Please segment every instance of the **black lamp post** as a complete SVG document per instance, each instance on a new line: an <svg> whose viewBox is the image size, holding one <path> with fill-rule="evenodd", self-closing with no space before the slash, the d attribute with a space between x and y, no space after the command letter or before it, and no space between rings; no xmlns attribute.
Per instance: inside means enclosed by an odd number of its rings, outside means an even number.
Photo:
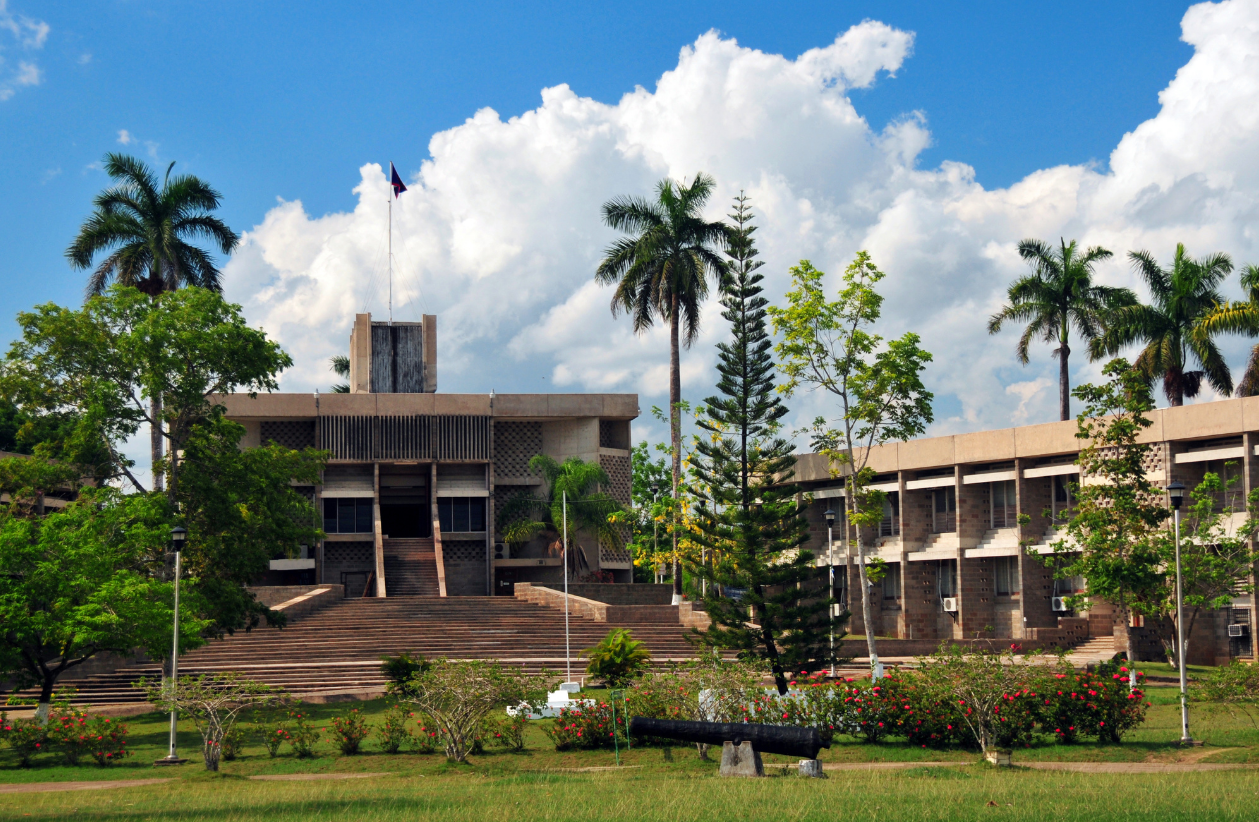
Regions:
<svg viewBox="0 0 1259 822"><path fill-rule="evenodd" d="M658 482L652 482L649 487L653 497L653 509L651 514L653 522L653 555L658 554L658 524L656 520L654 507L658 502L660 487ZM655 566L657 581L658 585L661 580L660 565Z"/></svg>
<svg viewBox="0 0 1259 822"><path fill-rule="evenodd" d="M834 598L835 588L835 570L833 552L833 526L836 519L836 512L829 508L823 513L827 525L828 541L828 560L830 595ZM833 624L836 614L836 606L832 605L832 610L829 633L829 644L831 667L830 677L835 678L835 661Z"/></svg>
<svg viewBox="0 0 1259 822"><path fill-rule="evenodd" d="M1184 632L1183 607L1183 579L1180 546L1180 511L1184 496L1185 488L1184 484L1178 481L1173 481L1166 488L1173 509L1175 538L1176 588L1177 632L1178 645L1176 653L1179 671L1182 730L1181 745L1192 745L1192 739L1189 734L1186 677L1186 646Z"/></svg>
<svg viewBox="0 0 1259 822"><path fill-rule="evenodd" d="M172 698L175 692L177 680L177 664L179 648L179 583L181 572L181 554L187 539L187 530L181 526L175 526L171 531L171 548L175 557L174 580L174 606L172 651L169 686ZM177 756L177 726L178 710L172 705L170 717L169 748L168 756L156 763L159 764L179 764L185 761Z"/></svg>

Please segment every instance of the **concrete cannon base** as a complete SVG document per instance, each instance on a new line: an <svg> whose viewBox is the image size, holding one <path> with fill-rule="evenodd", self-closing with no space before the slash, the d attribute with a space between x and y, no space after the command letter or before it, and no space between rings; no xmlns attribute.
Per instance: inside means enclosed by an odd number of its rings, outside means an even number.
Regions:
<svg viewBox="0 0 1259 822"><path fill-rule="evenodd" d="M719 775L723 777L764 777L763 764L759 753L754 750L750 741L745 741L737 746L728 741L723 744L722 756Z"/></svg>
<svg viewBox="0 0 1259 822"><path fill-rule="evenodd" d="M819 760L800 760L798 768L799 776L813 778L827 778L823 768L823 763Z"/></svg>

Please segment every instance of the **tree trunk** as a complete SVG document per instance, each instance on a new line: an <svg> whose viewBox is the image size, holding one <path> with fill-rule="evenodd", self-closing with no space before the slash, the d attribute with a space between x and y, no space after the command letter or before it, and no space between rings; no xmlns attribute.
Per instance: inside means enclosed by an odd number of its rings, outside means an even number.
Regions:
<svg viewBox="0 0 1259 822"><path fill-rule="evenodd" d="M872 673L877 669L878 661L874 626L871 608L871 602L867 572L865 548L860 526L854 526L858 551L859 582L861 589L861 600L864 624ZM856 502L854 498L851 503L851 509L855 514L856 508ZM855 491L855 482L851 486ZM850 516L849 522L853 522Z"/></svg>
<svg viewBox="0 0 1259 822"><path fill-rule="evenodd" d="M152 488L156 491L164 491L164 479L161 467L164 448L161 426L162 402L160 395L156 395L150 399L150 416L153 421L150 426L152 475Z"/></svg>
<svg viewBox="0 0 1259 822"><path fill-rule="evenodd" d="M1069 361L1070 349L1064 340L1058 350L1060 365L1059 385L1060 393L1060 420L1065 421L1070 420L1070 390Z"/></svg>
<svg viewBox="0 0 1259 822"><path fill-rule="evenodd" d="M38 701L34 717L42 726L47 724L50 712L51 699L54 689L56 679L54 675L45 673L44 676Z"/></svg>
<svg viewBox="0 0 1259 822"><path fill-rule="evenodd" d="M671 298L670 331L670 417L672 456L672 491L674 504L672 517L673 591L675 604L679 601L682 593L682 583L678 558L678 511L681 455L680 451L681 437L681 420L679 404L681 400L678 299L676 294Z"/></svg>

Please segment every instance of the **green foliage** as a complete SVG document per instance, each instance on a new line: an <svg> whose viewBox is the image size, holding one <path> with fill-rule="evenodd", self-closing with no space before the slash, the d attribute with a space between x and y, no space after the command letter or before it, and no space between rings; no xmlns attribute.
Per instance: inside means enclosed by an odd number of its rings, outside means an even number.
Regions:
<svg viewBox="0 0 1259 822"><path fill-rule="evenodd" d="M321 730L314 724L308 711L299 705L295 710L289 712L288 716L290 724L286 730L286 738L297 758L310 758L314 756L314 746L321 740Z"/></svg>
<svg viewBox="0 0 1259 822"><path fill-rule="evenodd" d="M290 741L290 736L287 727L279 722L272 721L256 724L255 730L269 757L273 758L277 757L281 746L285 743Z"/></svg>
<svg viewBox="0 0 1259 822"><path fill-rule="evenodd" d="M117 763L132 754L127 748L128 725L120 719L95 715L87 724L88 752L101 767Z"/></svg>
<svg viewBox="0 0 1259 822"><path fill-rule="evenodd" d="M344 716L334 716L331 720L333 737L343 755L354 755L359 752L362 742L370 733L366 719L357 709L352 709Z"/></svg>
<svg viewBox="0 0 1259 822"><path fill-rule="evenodd" d="M411 728L411 724L414 714L405 710L400 704L393 704L385 713L381 723L377 728L375 734L382 750L391 754L396 754L402 747L411 745L414 741L415 735Z"/></svg>
<svg viewBox="0 0 1259 822"><path fill-rule="evenodd" d="M510 751L522 751L526 748L525 733L529 721L526 712L519 712L515 715L493 715L487 719L483 726L483 736L494 746Z"/></svg>
<svg viewBox="0 0 1259 822"><path fill-rule="evenodd" d="M3 731L3 739L15 754L21 767L25 768L31 766L36 755L46 751L47 739L46 727L38 719L32 718L9 720L6 716L0 715L0 727Z"/></svg>
<svg viewBox="0 0 1259 822"><path fill-rule="evenodd" d="M57 676L103 651L126 657L141 648L153 658L162 658L169 650L173 595L173 583L156 578L163 572L171 519L167 498L154 494L125 496L111 488L85 489L79 499L65 508L34 519L18 516L9 509L0 509L0 643L0 670L22 685L39 685L41 703L49 704ZM199 635L208 623L197 616L198 602L194 580L181 600L180 649L189 650L203 643Z"/></svg>
<svg viewBox="0 0 1259 822"><path fill-rule="evenodd" d="M544 690L541 681L515 668L488 661L471 661L459 662L438 658L426 671L415 675L406 698L433 722L433 733L439 734L444 743L447 757L454 761L463 762L481 738L481 727L487 716L494 711L525 702L536 703L542 699Z"/></svg>
<svg viewBox="0 0 1259 822"><path fill-rule="evenodd" d="M403 651L395 656L387 656L382 657L381 673L389 679L388 689L390 693L405 695L410 684L414 677L427 671L431 664L421 655L412 656L409 652Z"/></svg>
<svg viewBox="0 0 1259 822"><path fill-rule="evenodd" d="M1172 406L1182 405L1185 398L1197 397L1204 379L1214 389L1224 395L1232 393L1233 383L1228 366L1213 337L1222 330L1247 330L1229 326L1227 320L1218 316L1226 302L1217 287L1234 267L1227 254L1217 253L1195 260L1189 257L1183 244L1177 244L1171 269L1162 269L1147 251L1130 252L1129 256L1135 272L1141 277L1152 297L1152 305L1133 304L1120 307L1113 312L1104 334L1093 341L1089 349L1094 359L1115 355L1132 344L1145 344L1132 367L1150 383L1161 378L1165 395Z"/></svg>
<svg viewBox="0 0 1259 822"><path fill-rule="evenodd" d="M868 253L861 250L847 269L836 301L827 301L824 291L824 274L806 260L791 269L792 288L787 294L787 306L767 308L781 342L775 347L786 379L780 389L789 396L803 388L820 389L832 395L839 405L836 425L821 417L814 420L811 430L813 449L827 456L832 473L846 477L846 527L853 526L860 566L867 567L864 528L877 524L882 515L882 496L867 489L874 476L867 466L871 447L892 441L902 441L921 435L933 420L933 394L925 388L920 376L933 357L919 346L920 338L911 332L887 343L871 330L881 315L883 299L874 288L886 276L874 265ZM867 585L860 585L862 608L872 667L877 663L874 626Z"/></svg>
<svg viewBox="0 0 1259 822"><path fill-rule="evenodd" d="M11 514L21 516L38 516L44 513L43 503L46 497L57 495L73 496L83 482L78 466L53 462L41 457L0 458L0 492L9 495L8 505Z"/></svg>
<svg viewBox="0 0 1259 822"><path fill-rule="evenodd" d="M670 535L667 530L662 533L660 523L667 520L665 514L671 495L670 469L664 456L653 460L648 442L642 441L631 450L632 473L631 490L632 507L613 516L618 524L628 524L630 533L627 547L631 553L635 570L635 582L654 582L654 570L665 563L659 555L661 541L670 542ZM658 443L657 450L667 452L669 447ZM659 493L653 495L651 488L654 483Z"/></svg>
<svg viewBox="0 0 1259 822"><path fill-rule="evenodd" d="M343 379L349 380L350 370L350 362L348 356L344 355L335 355L330 360L331 370ZM348 383L341 383L332 385L331 393L350 393L350 387Z"/></svg>
<svg viewBox="0 0 1259 822"><path fill-rule="evenodd" d="M645 643L633 639L631 631L625 628L614 628L595 646L584 650L581 654L589 658L587 672L590 676L602 679L612 688L622 688L642 672L651 658L651 654Z"/></svg>
<svg viewBox="0 0 1259 822"><path fill-rule="evenodd" d="M613 748L617 745L624 745L627 738L628 718L620 711L614 711L612 704L608 702L588 700L579 707L563 708L549 727L543 730L554 744L557 751L581 749Z"/></svg>
<svg viewBox="0 0 1259 822"><path fill-rule="evenodd" d="M1161 565L1169 511L1164 505L1162 491L1149 480L1143 463L1152 446L1138 442L1142 433L1151 423L1145 415L1153 406L1145 377L1118 358L1102 369L1109 381L1102 386L1082 385L1073 393L1087 406L1078 418L1076 437L1086 443L1078 458L1081 474L1091 480L1076 489L1077 511L1067 525L1067 538L1053 544L1054 553L1042 556L1060 578L1080 576L1086 579L1087 592L1070 598L1073 605L1081 605L1086 597L1106 599L1122 609L1159 599L1165 573Z"/></svg>
<svg viewBox="0 0 1259 822"><path fill-rule="evenodd" d="M89 728L89 718L86 711L66 708L54 708L49 716L46 728L46 734L50 749L58 751L62 754L67 765L74 766L78 764L82 756L88 752L90 741L88 736Z"/></svg>
<svg viewBox="0 0 1259 822"><path fill-rule="evenodd" d="M1068 666L1060 666L1053 679L1042 686L1044 699L1041 711L1041 720L1044 731L1051 734L1058 742L1072 743L1082 736L1096 737L1100 742L1118 744L1126 732L1143 723L1149 703L1140 687L1129 689L1129 669L1120 665L1102 663L1095 672L1078 671ZM1143 674L1137 677L1138 687L1144 682Z"/></svg>
<svg viewBox="0 0 1259 822"><path fill-rule="evenodd" d="M111 458L107 449L95 438L80 436L83 429L78 413L67 410L52 410L36 414L28 413L0 391L0 451L37 456L76 467L73 482L87 476L101 483L111 475Z"/></svg>
<svg viewBox="0 0 1259 822"><path fill-rule="evenodd" d="M224 761L234 761L243 753L246 740L246 730L238 724L234 724L229 730L225 732L221 744L221 756Z"/></svg>

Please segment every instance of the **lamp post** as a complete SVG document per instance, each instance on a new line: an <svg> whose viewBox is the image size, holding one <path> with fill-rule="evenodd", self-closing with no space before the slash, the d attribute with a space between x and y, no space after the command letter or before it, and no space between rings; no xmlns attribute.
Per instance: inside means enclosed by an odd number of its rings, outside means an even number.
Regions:
<svg viewBox="0 0 1259 822"><path fill-rule="evenodd" d="M171 531L171 547L175 558L174 577L174 605L172 650L169 685L172 697L176 690L179 646L179 581L181 573L181 553L187 539L187 530L181 526L175 526ZM155 764L180 764L185 761L177 756L177 724L178 712L176 707L172 706L170 716L169 751L167 756Z"/></svg>
<svg viewBox="0 0 1259 822"><path fill-rule="evenodd" d="M653 495L653 506L651 514L653 522L653 559L656 563L654 566L656 573L657 584L660 584L662 575L660 572L660 567L657 560L658 550L658 525L655 514L656 514L655 507L658 503L660 487L657 482L652 482L649 487Z"/></svg>
<svg viewBox="0 0 1259 822"><path fill-rule="evenodd" d="M833 526L836 518L836 514L833 509L828 508L824 514L827 526L828 544L829 595L833 599L835 594L835 571L833 551ZM831 666L830 676L835 678L835 662L833 624L836 614L836 606L831 604L832 611L831 618L828 622L829 628L829 647Z"/></svg>
<svg viewBox="0 0 1259 822"><path fill-rule="evenodd" d="M1176 580L1177 640L1177 650L1176 654L1179 671L1180 697L1182 728L1182 736L1180 741L1182 745L1192 745L1193 741L1189 733L1186 679L1186 647L1184 633L1183 608L1183 579L1180 546L1180 510L1185 490L1185 486L1180 481L1173 481L1166 488L1173 509L1174 521Z"/></svg>

